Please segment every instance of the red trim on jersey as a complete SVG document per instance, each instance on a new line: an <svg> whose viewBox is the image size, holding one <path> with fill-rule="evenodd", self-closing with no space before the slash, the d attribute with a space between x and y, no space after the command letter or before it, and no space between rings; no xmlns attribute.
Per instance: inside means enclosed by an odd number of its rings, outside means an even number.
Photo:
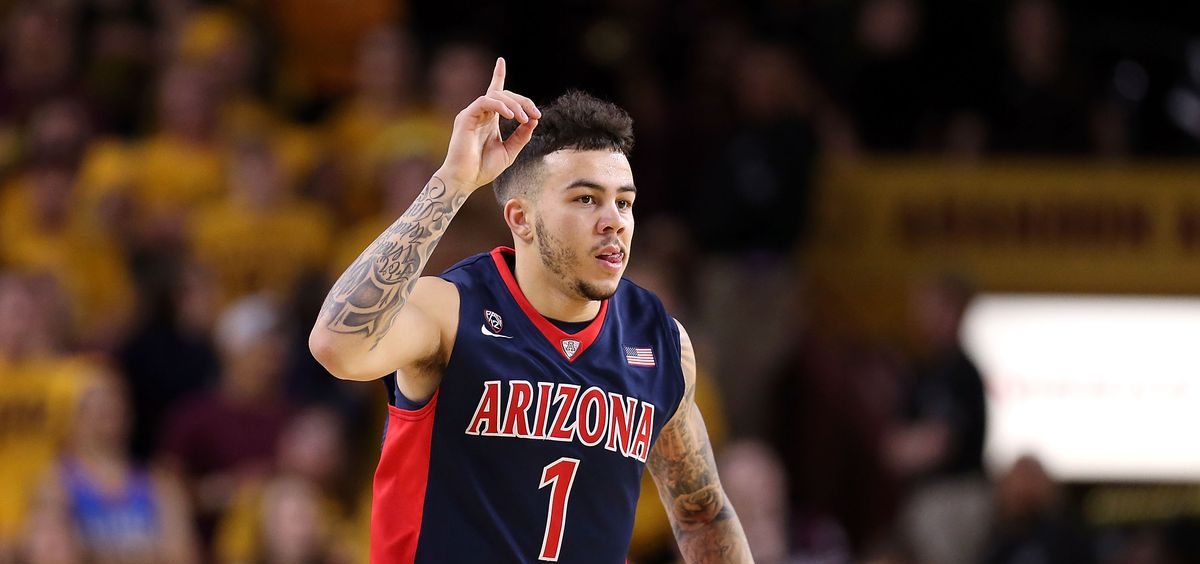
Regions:
<svg viewBox="0 0 1200 564"><path fill-rule="evenodd" d="M405 410L389 405L389 419L385 440L373 484L373 499L370 534L370 561L374 563L414 563L421 527L428 476L434 417L438 396L436 391L428 403L417 410Z"/></svg>
<svg viewBox="0 0 1200 564"><path fill-rule="evenodd" d="M508 247L498 247L490 253L501 276L510 292L522 310L556 350L569 362L580 357L583 353L596 339L603 325L608 307L609 300L602 300L598 314L592 322L582 330L574 334L568 334L549 321L532 306L517 283L504 255L515 255L515 250ZM567 340L574 340L579 342L577 350L569 357L562 343Z"/></svg>

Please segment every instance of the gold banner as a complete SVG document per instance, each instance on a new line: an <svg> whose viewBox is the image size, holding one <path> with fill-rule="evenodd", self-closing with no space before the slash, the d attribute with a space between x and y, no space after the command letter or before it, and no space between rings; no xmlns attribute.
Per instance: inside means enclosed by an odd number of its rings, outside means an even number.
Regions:
<svg viewBox="0 0 1200 564"><path fill-rule="evenodd" d="M1161 164L1100 164L1076 161L1014 161L967 165L945 161L911 159L903 160L868 160L828 164L818 191L813 242L807 260L820 298L845 309L852 325L893 326L903 312L905 287L915 275L951 271L969 275L982 289L1000 291L1169 294L1200 293L1200 166Z"/></svg>

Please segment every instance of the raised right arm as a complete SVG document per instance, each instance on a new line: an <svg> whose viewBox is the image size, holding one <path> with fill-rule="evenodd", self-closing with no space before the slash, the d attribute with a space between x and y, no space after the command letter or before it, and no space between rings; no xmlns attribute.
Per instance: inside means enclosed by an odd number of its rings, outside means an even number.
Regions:
<svg viewBox="0 0 1200 564"><path fill-rule="evenodd" d="M326 299L308 340L313 356L336 377L353 380L372 380L400 370L416 372L436 360L444 360L456 328L458 295L453 285L438 278L420 277L424 267L454 215L473 191L490 182L511 164L531 136L541 114L529 99L504 90L505 62L499 58L488 93L474 101L457 115L445 163L427 184L407 211L374 241L337 280ZM517 120L521 124L506 140L500 136L499 116Z"/></svg>
<svg viewBox="0 0 1200 564"><path fill-rule="evenodd" d="M443 339L435 315L458 298L452 286L438 279L421 279L420 275L453 216L466 200L470 192L449 186L437 176L433 176L406 212L368 246L340 277L327 295L309 339L310 348L316 359L337 377L354 380L371 380L404 367L406 363L436 356Z"/></svg>

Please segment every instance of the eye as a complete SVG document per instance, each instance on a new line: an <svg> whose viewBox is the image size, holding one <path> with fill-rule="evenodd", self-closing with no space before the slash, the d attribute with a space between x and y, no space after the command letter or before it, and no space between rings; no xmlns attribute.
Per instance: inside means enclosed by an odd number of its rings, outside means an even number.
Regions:
<svg viewBox="0 0 1200 564"><path fill-rule="evenodd" d="M594 197L590 195L584 195L575 199L586 205L590 205L590 204L594 203Z"/></svg>
<svg viewBox="0 0 1200 564"><path fill-rule="evenodd" d="M632 208L633 202L629 200L622 199L617 201L618 208L622 210L626 210Z"/></svg>

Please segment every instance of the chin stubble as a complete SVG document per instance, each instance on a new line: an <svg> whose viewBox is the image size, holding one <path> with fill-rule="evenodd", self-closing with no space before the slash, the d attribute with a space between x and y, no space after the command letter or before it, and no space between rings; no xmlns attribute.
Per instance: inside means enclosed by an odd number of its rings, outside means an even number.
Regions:
<svg viewBox="0 0 1200 564"><path fill-rule="evenodd" d="M537 244L539 256L544 266L560 278L579 296L588 300L598 301L611 298L616 290L608 291L597 287L579 278L572 278L568 273L568 265L577 262L575 253L569 249L547 231L542 220L539 216L535 221L535 227L537 231Z"/></svg>

